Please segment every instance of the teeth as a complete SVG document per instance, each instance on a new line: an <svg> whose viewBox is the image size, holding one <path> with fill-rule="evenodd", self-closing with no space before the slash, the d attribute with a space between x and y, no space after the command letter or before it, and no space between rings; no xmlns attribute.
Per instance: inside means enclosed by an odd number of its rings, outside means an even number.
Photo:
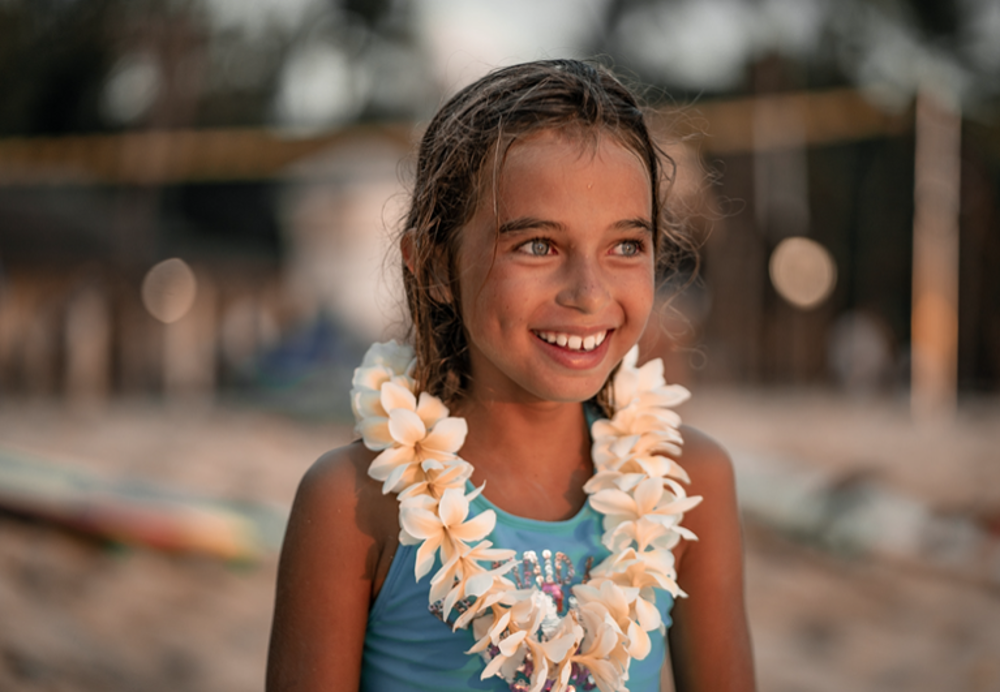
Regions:
<svg viewBox="0 0 1000 692"><path fill-rule="evenodd" d="M547 332L535 332L539 337L551 344L577 351L590 351L596 348L602 344L606 338L607 332L602 330L602 332L584 337L565 333Z"/></svg>

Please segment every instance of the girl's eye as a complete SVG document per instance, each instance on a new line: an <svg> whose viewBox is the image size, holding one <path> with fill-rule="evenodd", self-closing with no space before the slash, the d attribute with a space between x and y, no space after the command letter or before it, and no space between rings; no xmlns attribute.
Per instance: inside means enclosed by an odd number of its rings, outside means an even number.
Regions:
<svg viewBox="0 0 1000 692"><path fill-rule="evenodd" d="M518 248L520 252L533 256L544 256L550 254L552 250L550 241L540 238L535 238L523 244Z"/></svg>
<svg viewBox="0 0 1000 692"><path fill-rule="evenodd" d="M615 254L627 257L632 257L641 254L643 247L643 243L638 240L626 240L621 242L617 245Z"/></svg>

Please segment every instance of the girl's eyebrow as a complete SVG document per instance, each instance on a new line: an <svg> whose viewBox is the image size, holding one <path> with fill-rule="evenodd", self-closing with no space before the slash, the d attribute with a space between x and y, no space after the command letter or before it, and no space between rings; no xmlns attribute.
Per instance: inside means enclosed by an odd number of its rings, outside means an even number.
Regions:
<svg viewBox="0 0 1000 692"><path fill-rule="evenodd" d="M552 230L561 230L563 225L553 221L548 221L535 217L520 217L502 223L499 228L499 232L501 235L534 228L542 228Z"/></svg>
<svg viewBox="0 0 1000 692"><path fill-rule="evenodd" d="M557 222L533 217L520 217L502 223L499 228L499 235L530 229L546 229L554 231L563 230L563 225ZM652 234L653 230L652 222L648 219L639 217L620 220L612 225L615 230L642 230Z"/></svg>

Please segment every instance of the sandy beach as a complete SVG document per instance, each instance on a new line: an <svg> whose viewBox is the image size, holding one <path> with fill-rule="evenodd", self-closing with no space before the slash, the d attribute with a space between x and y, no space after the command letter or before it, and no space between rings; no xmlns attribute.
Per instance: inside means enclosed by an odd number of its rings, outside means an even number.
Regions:
<svg viewBox="0 0 1000 692"><path fill-rule="evenodd" d="M0 520L0 690L46 691L105 690L249 692L262 689L277 557L273 552L252 564L104 542L6 512ZM991 578L997 555L966 556L947 563L917 555L882 554L787 530L761 513L759 504L746 507L747 593L760 690L769 692L882 691L1000 691L1000 588ZM848 399L821 393L708 390L681 408L686 420L718 437L732 452L738 471L753 468L751 460L774 459L783 473L819 478L835 489L863 487L904 497L931 515L969 526L996 543L1000 521L1000 405L990 401L964 405L956 421L915 424L900 401ZM283 513L291 503L299 477L319 454L350 439L348 425L299 420L234 405L178 407L147 401L117 401L95 410L72 410L56 401L6 401L0 405L0 447L116 479L130 479L199 495L261 503Z"/></svg>

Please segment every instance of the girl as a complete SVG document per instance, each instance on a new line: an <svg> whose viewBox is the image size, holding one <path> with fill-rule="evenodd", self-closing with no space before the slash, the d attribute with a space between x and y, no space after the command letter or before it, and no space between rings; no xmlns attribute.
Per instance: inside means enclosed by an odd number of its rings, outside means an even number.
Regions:
<svg viewBox="0 0 1000 692"><path fill-rule="evenodd" d="M362 440L324 455L305 475L295 499L281 557L267 679L269 691L288 690L657 690L667 652L678 690L752 690L753 674L743 601L742 550L731 465L724 451L707 436L680 424L670 407L685 400L686 390L665 385L659 360L637 369L635 346L651 313L657 265L675 258L680 242L663 209L664 157L652 142L635 98L606 69L577 61L553 60L499 69L458 93L432 119L420 146L414 194L401 242L413 348L377 343L356 372L351 396Z"/></svg>

